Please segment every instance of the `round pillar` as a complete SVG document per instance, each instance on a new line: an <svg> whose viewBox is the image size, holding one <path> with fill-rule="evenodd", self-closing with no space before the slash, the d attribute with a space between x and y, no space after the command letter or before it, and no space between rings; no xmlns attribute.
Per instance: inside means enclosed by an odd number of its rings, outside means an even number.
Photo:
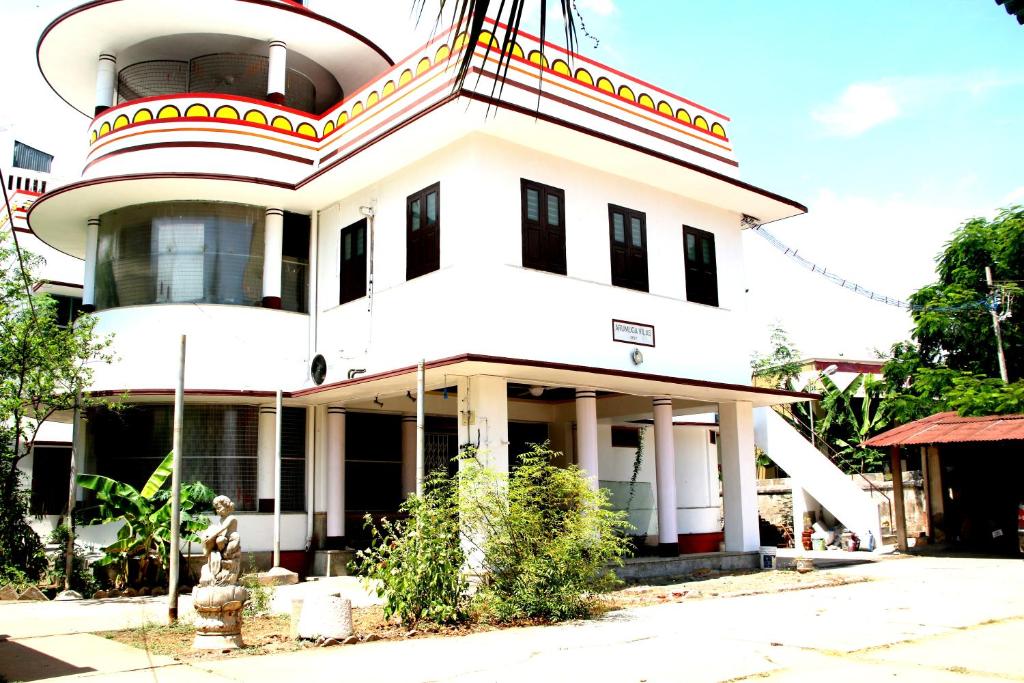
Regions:
<svg viewBox="0 0 1024 683"><path fill-rule="evenodd" d="M346 411L344 407L330 406L327 410L327 458L326 467L327 489L327 528L326 549L341 549L345 547L345 429Z"/></svg>
<svg viewBox="0 0 1024 683"><path fill-rule="evenodd" d="M269 43L267 100L275 104L284 104L286 91L286 75L287 53L286 42L275 40Z"/></svg>
<svg viewBox="0 0 1024 683"><path fill-rule="evenodd" d="M282 305L281 296L283 233L283 209L269 208L266 211L264 231L264 249L263 290L262 305L267 308L280 309Z"/></svg>
<svg viewBox="0 0 1024 683"><path fill-rule="evenodd" d="M597 423L596 390L576 390L577 451L577 461L580 468L586 472L588 480L592 488L596 490L599 486L599 459Z"/></svg>
<svg viewBox="0 0 1024 683"><path fill-rule="evenodd" d="M666 557L678 556L679 552L677 526L677 501L676 488L673 413L672 399L668 398L655 398L653 402L655 453L655 463L657 494L657 507L659 534L659 553Z"/></svg>
<svg viewBox="0 0 1024 683"><path fill-rule="evenodd" d="M259 415L257 445L257 486L258 512L269 513L274 512L275 490L275 449L276 427L276 410L273 404L259 407Z"/></svg>
<svg viewBox="0 0 1024 683"><path fill-rule="evenodd" d="M115 102L116 90L116 59L114 55L104 53L99 55L96 83L96 96L94 113L97 115L113 106Z"/></svg>

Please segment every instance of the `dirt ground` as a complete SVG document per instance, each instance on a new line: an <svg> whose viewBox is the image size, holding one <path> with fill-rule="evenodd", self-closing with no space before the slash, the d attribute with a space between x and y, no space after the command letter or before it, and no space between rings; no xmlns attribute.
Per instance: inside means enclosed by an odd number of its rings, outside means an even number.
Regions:
<svg viewBox="0 0 1024 683"><path fill-rule="evenodd" d="M800 574L792 570L724 572L702 570L693 575L651 584L632 585L598 597L595 616L626 608L666 603L782 592L835 586L866 581L866 578L823 571ZM289 617L274 615L246 616L243 622L243 648L227 653L192 650L194 630L188 623L171 626L149 626L99 634L111 639L159 655L167 655L184 662L189 662L295 651L319 647L316 643L291 639L289 632ZM502 625L472 622L451 626L441 626L424 622L413 628L385 620L381 606L353 608L353 630L360 642L409 639L419 636L456 636L524 625L539 625L537 621Z"/></svg>

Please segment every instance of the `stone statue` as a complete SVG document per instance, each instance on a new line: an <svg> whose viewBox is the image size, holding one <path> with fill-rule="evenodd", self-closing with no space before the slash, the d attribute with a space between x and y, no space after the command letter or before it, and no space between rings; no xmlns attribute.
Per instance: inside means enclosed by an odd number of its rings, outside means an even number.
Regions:
<svg viewBox="0 0 1024 683"><path fill-rule="evenodd" d="M234 503L226 496L216 496L212 504L220 520L211 525L203 535L203 546L206 562L202 568L199 586L193 590L193 607L197 614L195 622L196 634L193 649L231 650L242 646L241 629L241 611L248 598L248 590L238 585L241 563L241 546L237 520L234 516Z"/></svg>
<svg viewBox="0 0 1024 683"><path fill-rule="evenodd" d="M219 523L210 526L204 534L203 544L206 561L201 571L200 586L212 586L237 585L240 572L241 558L240 538L237 529L238 524L234 514L234 503L226 496L220 495L213 500L213 506L220 519Z"/></svg>

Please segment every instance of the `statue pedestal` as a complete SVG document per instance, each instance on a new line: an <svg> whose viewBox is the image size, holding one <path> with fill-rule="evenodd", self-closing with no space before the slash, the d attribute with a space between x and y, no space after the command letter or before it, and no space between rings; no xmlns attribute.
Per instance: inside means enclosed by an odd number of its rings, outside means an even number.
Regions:
<svg viewBox="0 0 1024 683"><path fill-rule="evenodd" d="M241 633L241 613L249 592L241 586L226 585L224 586L199 586L193 589L193 607L197 614L195 622L196 634L193 644L193 649L213 650L230 650L240 648L243 644Z"/></svg>

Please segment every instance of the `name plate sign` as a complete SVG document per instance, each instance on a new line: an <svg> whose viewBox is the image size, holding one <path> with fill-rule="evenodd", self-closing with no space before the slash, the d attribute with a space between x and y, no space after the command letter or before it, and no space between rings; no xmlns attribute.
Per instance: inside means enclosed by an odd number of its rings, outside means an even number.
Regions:
<svg viewBox="0 0 1024 683"><path fill-rule="evenodd" d="M612 320L613 334L613 340L617 342L651 347L655 347L655 327L651 325L627 321L617 320Z"/></svg>

